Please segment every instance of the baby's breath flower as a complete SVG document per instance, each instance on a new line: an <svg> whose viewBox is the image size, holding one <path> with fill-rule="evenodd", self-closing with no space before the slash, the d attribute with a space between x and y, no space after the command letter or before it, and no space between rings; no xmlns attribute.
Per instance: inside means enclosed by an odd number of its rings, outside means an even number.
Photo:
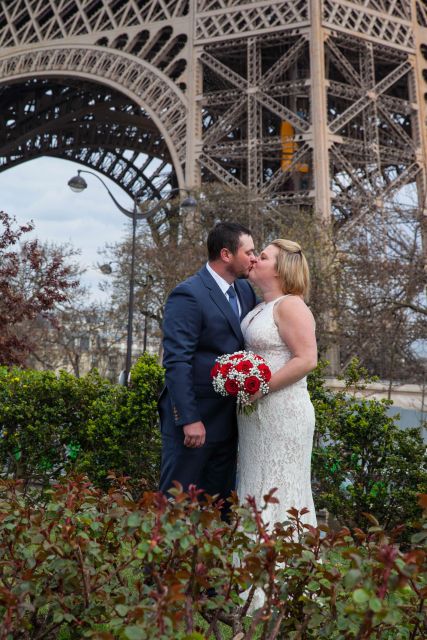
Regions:
<svg viewBox="0 0 427 640"><path fill-rule="evenodd" d="M238 412L251 413L255 408L255 404L251 397L260 390L265 395L270 391L267 383L271 375L271 371L264 359L260 356L249 351L239 351L232 354L226 354L217 358L211 374L215 391L224 396L236 397Z"/></svg>

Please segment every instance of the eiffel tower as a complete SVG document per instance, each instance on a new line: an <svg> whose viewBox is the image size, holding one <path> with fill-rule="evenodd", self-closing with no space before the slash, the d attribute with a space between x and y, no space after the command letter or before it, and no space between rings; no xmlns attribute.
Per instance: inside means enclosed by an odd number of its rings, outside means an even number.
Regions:
<svg viewBox="0 0 427 640"><path fill-rule="evenodd" d="M427 107L427 5L425 0L1 0L0 5L0 171L42 155L73 160L112 179L133 198L158 201L166 196L172 187L193 188L215 181L234 189L246 189L262 202L312 206L323 220L334 220L337 225L352 225L362 210L392 202L406 185L416 186L418 204L426 221ZM164 212L156 220L157 227L168 227Z"/></svg>

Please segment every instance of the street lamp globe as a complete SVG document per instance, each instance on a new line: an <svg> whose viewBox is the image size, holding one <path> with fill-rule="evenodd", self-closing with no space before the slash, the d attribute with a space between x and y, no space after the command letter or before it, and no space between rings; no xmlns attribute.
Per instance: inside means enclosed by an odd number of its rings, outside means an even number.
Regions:
<svg viewBox="0 0 427 640"><path fill-rule="evenodd" d="M84 178L80 176L80 174L79 174L75 176L74 176L68 181L68 185L73 192L79 193L83 191L87 188L87 183Z"/></svg>
<svg viewBox="0 0 427 640"><path fill-rule="evenodd" d="M113 272L113 270L111 266L111 263L104 263L106 264L98 265L101 272L105 275L111 275Z"/></svg>
<svg viewBox="0 0 427 640"><path fill-rule="evenodd" d="M197 208L198 204L196 200L193 196L189 195L181 202L180 207L182 209L184 209L187 214L189 214L194 213Z"/></svg>

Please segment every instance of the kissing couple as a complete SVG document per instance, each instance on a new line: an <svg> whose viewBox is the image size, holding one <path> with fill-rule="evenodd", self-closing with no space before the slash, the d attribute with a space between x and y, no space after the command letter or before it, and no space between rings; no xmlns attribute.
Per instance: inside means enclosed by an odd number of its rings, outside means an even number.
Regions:
<svg viewBox="0 0 427 640"><path fill-rule="evenodd" d="M307 390L306 375L318 364L314 319L306 303L310 285L307 261L298 243L284 239L274 240L256 256L251 231L238 223L222 222L210 230L207 240L208 263L194 275L178 285L167 299L164 315L163 362L166 372L165 386L159 400L159 408L162 439L162 456L160 490L167 493L177 479L186 491L190 483L224 500L223 517L227 519L227 499L235 488L242 502L250 494L261 506L263 497L270 489L277 488L278 505L269 503L264 514L270 524L287 519L286 511L292 507L310 509L303 521L316 526L316 519L311 487L311 454L315 421L314 410ZM213 388L210 373L217 357L243 350L251 351L265 359L272 373L267 394L259 392L253 396L255 410L248 415L236 413L236 399L219 395ZM251 285L256 286L263 297L260 303Z"/></svg>

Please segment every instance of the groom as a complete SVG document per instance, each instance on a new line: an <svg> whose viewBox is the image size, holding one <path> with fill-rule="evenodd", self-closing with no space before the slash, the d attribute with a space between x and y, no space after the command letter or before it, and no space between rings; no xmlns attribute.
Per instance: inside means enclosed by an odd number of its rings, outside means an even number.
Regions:
<svg viewBox="0 0 427 640"><path fill-rule="evenodd" d="M210 494L218 494L224 501L235 487L237 443L236 405L232 398L219 396L213 389L210 372L218 356L243 349L244 343L239 321L256 305L255 293L246 279L256 259L253 240L249 230L238 223L224 222L216 225L210 232L207 239L208 263L200 271L177 286L167 300L164 316L163 363L166 370L166 383L159 401L159 407L162 437L162 458L160 490L166 493L173 485L173 480L179 481L186 491L190 483Z"/></svg>

